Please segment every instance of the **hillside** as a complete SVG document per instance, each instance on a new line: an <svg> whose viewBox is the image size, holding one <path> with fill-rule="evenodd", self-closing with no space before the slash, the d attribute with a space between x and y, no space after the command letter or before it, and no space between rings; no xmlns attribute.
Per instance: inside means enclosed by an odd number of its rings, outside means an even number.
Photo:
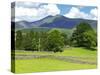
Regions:
<svg viewBox="0 0 100 75"><path fill-rule="evenodd" d="M15 22L15 29L20 29L27 28L40 27L54 28L61 28L72 29L76 27L76 25L77 25L82 22L86 22L90 24L93 29L97 30L97 21L95 20L79 19L78 17L78 19L76 18L77 19L68 18L64 16L60 15L55 15L57 16L48 16L40 20L34 22L30 22L24 21ZM12 26L14 22L11 22Z"/></svg>

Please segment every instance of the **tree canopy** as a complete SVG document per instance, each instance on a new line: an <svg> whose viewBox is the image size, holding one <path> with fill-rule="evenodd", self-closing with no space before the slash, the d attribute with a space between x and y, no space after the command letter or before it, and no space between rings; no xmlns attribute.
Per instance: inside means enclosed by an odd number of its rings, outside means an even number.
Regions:
<svg viewBox="0 0 100 75"><path fill-rule="evenodd" d="M60 52L64 51L62 49L64 45L64 38L59 31L60 30L53 29L55 30L52 30L48 32L48 36L47 39L48 39L47 43L46 47L47 46L48 51Z"/></svg>
<svg viewBox="0 0 100 75"><path fill-rule="evenodd" d="M92 47L96 46L96 34L92 27L87 23L83 22L81 23L80 24L76 26L76 28L73 33L71 39L72 42L74 46L83 47L91 48Z"/></svg>

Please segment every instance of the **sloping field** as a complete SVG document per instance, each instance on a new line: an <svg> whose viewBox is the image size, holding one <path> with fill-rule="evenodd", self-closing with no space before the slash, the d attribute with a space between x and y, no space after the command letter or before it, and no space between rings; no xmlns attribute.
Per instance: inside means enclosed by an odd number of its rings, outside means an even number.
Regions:
<svg viewBox="0 0 100 75"><path fill-rule="evenodd" d="M66 70L72 70L87 69L93 69L97 67L97 61L96 54L97 56L97 51L88 50L83 48L67 48L63 50L65 51L61 53L59 52L55 53L51 52L37 52L29 51L25 51L21 50L23 51L16 50L15 55L15 59L16 73L35 72L53 71ZM12 56L14 57L13 54L12 52Z"/></svg>

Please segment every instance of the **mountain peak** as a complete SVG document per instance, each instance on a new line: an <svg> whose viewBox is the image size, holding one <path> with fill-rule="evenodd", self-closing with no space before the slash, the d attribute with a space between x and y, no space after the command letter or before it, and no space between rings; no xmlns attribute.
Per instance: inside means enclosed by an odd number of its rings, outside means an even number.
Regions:
<svg viewBox="0 0 100 75"><path fill-rule="evenodd" d="M76 19L73 19L66 17L62 15L58 15L52 16L53 15L49 15L47 16L44 18L43 18L40 20L33 22L25 22L27 21L16 22L16 26L17 24L16 28L19 27L29 28L34 27L42 27L55 28L64 28L71 29L75 27L77 27L75 26L82 22L86 22L90 24L93 28L96 28L97 22L92 20L78 19L74 18Z"/></svg>
<svg viewBox="0 0 100 75"><path fill-rule="evenodd" d="M62 15L57 15L54 17L59 18L64 18L69 19L69 18Z"/></svg>

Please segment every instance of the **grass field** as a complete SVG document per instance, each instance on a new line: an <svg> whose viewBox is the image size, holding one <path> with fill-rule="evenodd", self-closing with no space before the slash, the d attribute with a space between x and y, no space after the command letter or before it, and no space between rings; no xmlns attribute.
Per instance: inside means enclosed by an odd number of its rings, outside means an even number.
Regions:
<svg viewBox="0 0 100 75"><path fill-rule="evenodd" d="M96 65L97 61L97 51L88 50L84 48L66 48L65 47L64 52L60 53L60 52L55 53L51 52L38 52L26 51L22 51L16 50L15 55L15 56L17 59L15 61L15 67L16 73L22 73L37 72L52 71L67 70L72 70L87 69L93 69L97 67ZM34 56L32 55L39 56L42 58L34 58ZM22 57L21 58L21 59L18 58ZM44 56L46 57L43 57ZM26 59L23 59L24 58ZM28 59L29 58L31 59Z"/></svg>
<svg viewBox="0 0 100 75"><path fill-rule="evenodd" d="M71 63L58 60L53 59L42 58L40 59L25 60L16 60L15 64L16 63L15 67L16 65L15 71L16 69L16 73L21 73L36 72L41 72L44 71L42 72L48 71L52 71L67 70L72 70L85 69L89 69L96 68L96 65L82 64Z"/></svg>

